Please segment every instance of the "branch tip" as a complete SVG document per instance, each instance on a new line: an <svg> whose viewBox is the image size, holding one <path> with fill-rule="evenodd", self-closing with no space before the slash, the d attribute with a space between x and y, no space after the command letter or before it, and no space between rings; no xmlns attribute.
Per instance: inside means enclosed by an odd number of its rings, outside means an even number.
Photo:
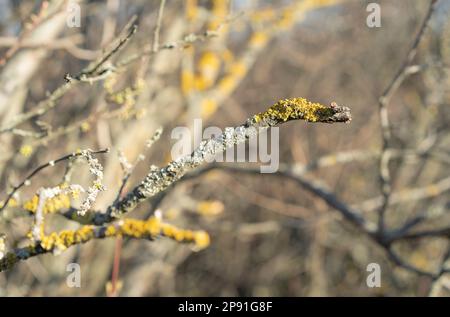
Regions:
<svg viewBox="0 0 450 317"><path fill-rule="evenodd" d="M315 103L303 98L291 98L289 99L280 100L264 112L258 114L253 117L254 122L264 122L272 126L281 123L293 120L304 120L308 122L314 122L333 123L342 122L349 123L351 120L351 116L350 109L347 107L338 105L333 101L330 106L325 106L319 103Z"/></svg>

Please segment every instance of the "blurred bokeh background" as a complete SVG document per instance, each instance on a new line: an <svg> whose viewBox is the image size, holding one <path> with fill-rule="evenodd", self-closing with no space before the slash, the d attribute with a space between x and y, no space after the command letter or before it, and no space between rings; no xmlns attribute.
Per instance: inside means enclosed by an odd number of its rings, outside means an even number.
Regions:
<svg viewBox="0 0 450 317"><path fill-rule="evenodd" d="M280 163L296 166L311 164L307 176L327 185L334 195L376 224L380 198L379 163L381 140L378 100L406 57L429 7L428 0L380 0L381 27L369 28L366 23L369 1L351 0L258 1L254 0L166 1L159 36L160 46L155 54L141 54L152 50L160 1L132 0L74 1L81 6L80 28L66 26L66 1L34 1L0 0L0 126L5 126L19 114L28 112L64 83L66 73L73 76L102 54L102 50L115 40L131 17L137 15L138 32L106 63L113 65L136 55L140 57L116 73L97 81L79 83L68 91L44 114L33 118L0 135L0 200L36 166L79 149L111 148L110 154L97 156L104 167L106 191L99 195L94 208L102 211L116 198L123 174L117 153L120 149L131 163L144 151L147 158L138 164L125 190L129 190L145 176L151 164L163 167L170 159L172 128L192 125L195 118L202 118L204 126L233 127L282 98L302 97L329 105L332 101L351 107L353 119L349 125L327 125L290 122L280 128ZM142 204L128 216L143 219L159 208L165 220L181 227L206 230L211 236L211 246L201 251L163 238L152 242L136 240L97 240L71 248L56 256L49 254L29 259L0 274L0 296L103 296L107 295L132 296L399 296L429 295L434 280L393 264L385 249L318 197L291 179L271 174L251 175L217 169L177 183L161 199ZM390 147L397 149L390 161L393 196L386 211L386 227L395 229L420 214L424 219L414 230L428 230L450 227L450 151L449 124L450 0L439 0L412 61L421 69L403 80L388 104L392 136ZM395 243L395 250L403 260L419 269L432 272L442 267L449 244L448 237L433 236ZM28 216L9 217L7 212L0 215L0 232L6 233L7 249L25 244L32 219ZM25 202L40 188L60 185L66 167L62 164L45 170L16 196L16 201ZM81 288L66 286L66 264L73 262L81 264ZM368 263L380 263L383 281L379 289L366 286ZM47 215L46 232L80 226L58 215ZM92 179L85 164L76 164L71 181L85 185ZM160 140L146 152L146 142L160 125L165 128ZM114 292L110 292L114 258L121 260ZM449 285L448 277L442 275L440 296ZM173 49L163 45L177 43Z"/></svg>

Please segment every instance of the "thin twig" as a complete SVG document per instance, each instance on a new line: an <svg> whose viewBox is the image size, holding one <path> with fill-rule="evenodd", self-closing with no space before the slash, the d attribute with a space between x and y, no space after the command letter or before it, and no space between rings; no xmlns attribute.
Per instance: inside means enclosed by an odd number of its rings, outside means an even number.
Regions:
<svg viewBox="0 0 450 317"><path fill-rule="evenodd" d="M161 0L158 12L156 26L155 26L153 42L152 49L153 53L155 53L158 51L159 47L159 40L160 32L162 21L164 9L166 1L167 0Z"/></svg>

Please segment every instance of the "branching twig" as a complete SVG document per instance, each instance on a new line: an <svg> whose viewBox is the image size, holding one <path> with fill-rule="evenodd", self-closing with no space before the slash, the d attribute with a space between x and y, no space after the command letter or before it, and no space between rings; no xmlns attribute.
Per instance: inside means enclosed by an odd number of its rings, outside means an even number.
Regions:
<svg viewBox="0 0 450 317"><path fill-rule="evenodd" d="M0 127L0 134L12 131L14 128L32 118L43 115L56 106L56 102L79 83L96 81L104 79L113 73L118 71L139 60L144 56L151 56L155 54L151 49L128 56L122 59L113 66L107 67L104 69L94 66L100 64L98 62L93 66L87 68L75 76L66 75L66 82L51 93L49 97L38 103L34 109L26 113L20 114L7 123ZM199 34L190 34L180 41L167 43L162 45L159 45L157 53L166 50L170 50L180 48L184 48L196 42L200 42L217 36L216 31L206 31ZM94 74L91 70L96 69L100 71L98 74ZM103 65L107 60L103 57L100 61ZM129 32L130 36L134 34Z"/></svg>
<svg viewBox="0 0 450 317"><path fill-rule="evenodd" d="M136 31L136 25L130 25L130 22L125 28L127 31L126 37L120 39L118 43L97 60L81 71L78 75L74 76L66 75L66 82L51 93L49 97L38 103L36 107L27 112L17 116L0 128L0 133L4 133L11 130L20 124L32 118L43 115L56 106L56 102L79 83L90 80L93 81L103 79L105 75L111 73L110 69L102 70L101 67L129 41Z"/></svg>
<svg viewBox="0 0 450 317"><path fill-rule="evenodd" d="M17 191L24 186L30 183L31 179L42 170L50 166L54 166L56 164L82 155L82 152L76 152L69 154L54 160L48 162L39 166L28 175L24 180L14 187L8 195L4 203L0 208L0 213L6 208L9 202ZM90 152L93 154L108 153L110 149L104 149Z"/></svg>

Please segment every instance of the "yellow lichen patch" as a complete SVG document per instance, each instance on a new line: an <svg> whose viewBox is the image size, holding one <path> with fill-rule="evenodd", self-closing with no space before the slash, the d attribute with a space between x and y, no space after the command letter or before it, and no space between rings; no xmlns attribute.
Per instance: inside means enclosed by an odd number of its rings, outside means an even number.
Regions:
<svg viewBox="0 0 450 317"><path fill-rule="evenodd" d="M117 76L113 74L105 79L103 86L105 90L108 94L113 94L114 92L114 87L117 81Z"/></svg>
<svg viewBox="0 0 450 317"><path fill-rule="evenodd" d="M253 13L251 16L251 21L255 23L260 23L269 21L275 18L275 10L274 10L271 8L265 8L267 9L262 9Z"/></svg>
<svg viewBox="0 0 450 317"><path fill-rule="evenodd" d="M86 131L87 133L90 129L91 128L89 122L85 122L87 121L83 122L80 126L80 130L85 133Z"/></svg>
<svg viewBox="0 0 450 317"><path fill-rule="evenodd" d="M182 93L185 95L189 95L187 94L191 93L194 88L194 75L191 71L187 70L183 70L181 73L181 87Z"/></svg>
<svg viewBox="0 0 450 317"><path fill-rule="evenodd" d="M343 0L306 0L305 3L306 4L307 4L309 9L313 9L322 7L323 6L327 6L338 3Z"/></svg>
<svg viewBox="0 0 450 317"><path fill-rule="evenodd" d="M195 243L196 247L200 249L205 248L209 243L209 235L203 231L194 231L182 229L170 224L162 223L160 219L156 217L152 217L147 220L125 219L115 224L112 224L102 228L97 228L91 225L85 225L76 230L64 230L58 233L54 232L46 237L42 231L40 246L47 251L62 251L73 245L83 243L95 238L122 236L141 239L152 239L158 236L162 236L167 237L179 242L190 243Z"/></svg>
<svg viewBox="0 0 450 317"><path fill-rule="evenodd" d="M290 8L283 11L281 19L277 21L276 26L280 28L281 29L287 29L291 27L294 24L295 20L295 14L294 16L295 11L294 11Z"/></svg>
<svg viewBox="0 0 450 317"><path fill-rule="evenodd" d="M197 82L195 86L199 90L204 90L210 87L215 81L221 65L220 57L215 53L211 51L206 51L208 52L204 52L200 58L197 66L198 66L199 75L198 75L196 80Z"/></svg>
<svg viewBox="0 0 450 317"><path fill-rule="evenodd" d="M228 49L224 49L226 50L223 50L222 55L221 53L222 60L226 63L230 63L234 60L234 56L232 52Z"/></svg>
<svg viewBox="0 0 450 317"><path fill-rule="evenodd" d="M176 241L181 242L185 239L185 234L183 230L179 230L174 232L173 237Z"/></svg>
<svg viewBox="0 0 450 317"><path fill-rule="evenodd" d="M125 121L130 119L135 113L132 108L133 107L128 107L124 106L122 109L122 110L119 115L119 117L120 119Z"/></svg>
<svg viewBox="0 0 450 317"><path fill-rule="evenodd" d="M108 297L115 296L120 292L123 287L123 283L121 280L117 280L113 288L113 285L110 280L106 283L105 290Z"/></svg>
<svg viewBox="0 0 450 317"><path fill-rule="evenodd" d="M160 230L161 222L159 218L155 217L151 217L146 221L146 225L145 227L148 232L153 236L155 236L159 234Z"/></svg>
<svg viewBox="0 0 450 317"><path fill-rule="evenodd" d="M195 20L198 14L198 7L197 0L187 0L186 2L185 11L185 15L188 20L191 21Z"/></svg>
<svg viewBox="0 0 450 317"><path fill-rule="evenodd" d="M211 51L207 51L202 54L202 55L199 60L198 65L199 70L201 71L205 69L210 69L217 70L220 66L220 60L219 56L215 53Z"/></svg>
<svg viewBox="0 0 450 317"><path fill-rule="evenodd" d="M117 231L118 232L115 226L114 225L110 225L109 227L108 225L105 231L105 236L109 237L117 235Z"/></svg>
<svg viewBox="0 0 450 317"><path fill-rule="evenodd" d="M117 92L112 93L112 92L108 94L108 100L117 104L122 105L126 107L131 107L135 105L137 97L141 94L145 87L145 83L142 79L138 79L133 86L127 87Z"/></svg>
<svg viewBox="0 0 450 317"><path fill-rule="evenodd" d="M194 233L194 240L195 244L198 249L203 249L209 246L210 242L210 238L207 232L203 231L199 231Z"/></svg>
<svg viewBox="0 0 450 317"><path fill-rule="evenodd" d="M88 241L94 238L94 227L90 225L86 225L77 230L65 230L58 233L54 232L47 236L43 236L40 242L42 248L49 251L57 249L62 251L75 244L83 243Z"/></svg>
<svg viewBox="0 0 450 317"><path fill-rule="evenodd" d="M11 198L8 203L8 207L17 207L18 205L18 201L16 199L12 198ZM5 202L4 201L0 201L0 208L3 208Z"/></svg>
<svg viewBox="0 0 450 317"><path fill-rule="evenodd" d="M307 13L312 10L322 8L320 7L330 6L339 2L343 0L303 0L305 1L300 1L286 8L283 12L282 18L278 21L277 26L282 29L291 28L297 19L297 21L304 18Z"/></svg>
<svg viewBox="0 0 450 317"><path fill-rule="evenodd" d="M135 92L140 93L142 93L146 86L146 83L144 79L140 78L138 78L135 83L133 89L134 87Z"/></svg>
<svg viewBox="0 0 450 317"><path fill-rule="evenodd" d="M29 157L33 152L33 148L29 145L23 145L20 149L19 151L21 155L23 155L25 157Z"/></svg>
<svg viewBox="0 0 450 317"><path fill-rule="evenodd" d="M230 93L235 87L237 83L235 76L231 75L227 75L221 79L218 85L218 89L219 89L221 93L226 94Z"/></svg>
<svg viewBox="0 0 450 317"><path fill-rule="evenodd" d="M242 77L246 74L247 70L247 66L242 62L234 62L230 67L230 73L238 77Z"/></svg>
<svg viewBox="0 0 450 317"><path fill-rule="evenodd" d="M267 44L268 40L268 35L265 33L261 31L254 32L250 39L250 44L251 46L259 48Z"/></svg>
<svg viewBox="0 0 450 317"><path fill-rule="evenodd" d="M439 195L442 191L440 189L437 185L430 185L426 187L426 193L431 196L435 196Z"/></svg>
<svg viewBox="0 0 450 317"><path fill-rule="evenodd" d="M200 75L195 76L193 84L193 89L197 91L200 91L205 90L211 86L212 85L212 81L208 79L200 74Z"/></svg>
<svg viewBox="0 0 450 317"><path fill-rule="evenodd" d="M117 235L122 235L137 238L154 238L158 236L163 236L174 240L180 242L190 243L191 242L195 243L197 247L202 248L206 247L209 243L209 237L207 233L203 231L194 231L182 229L170 224L164 223L157 217L152 217L145 221L132 219L125 219L119 226L115 227L114 231L110 228L112 225L107 228L105 233L109 233L111 234L106 236Z"/></svg>
<svg viewBox="0 0 450 317"><path fill-rule="evenodd" d="M333 110L330 108L318 103L314 103L302 98L293 98L289 99L281 100L264 112L254 116L255 122L259 122L262 120L271 119L280 122L284 122L292 120L302 119L309 122L317 122L326 119L333 115Z"/></svg>
<svg viewBox="0 0 450 317"><path fill-rule="evenodd" d="M46 200L43 210L44 214L46 214L58 212L64 209L68 209L71 205L70 197L69 194L62 193ZM27 201L23 204L23 208L31 213L35 213L37 209L39 201L39 195L34 195L31 199Z"/></svg>
<svg viewBox="0 0 450 317"><path fill-rule="evenodd" d="M220 17L226 16L227 15L228 7L229 6L228 1L218 0L212 0L212 11L213 15Z"/></svg>
<svg viewBox="0 0 450 317"><path fill-rule="evenodd" d="M201 106L200 104L201 110L201 116L204 118L206 118L212 115L217 109L218 105L216 101L212 99L208 98L206 98L201 101Z"/></svg>
<svg viewBox="0 0 450 317"><path fill-rule="evenodd" d="M211 10L213 17L214 15L214 20L209 23L209 29L217 29L223 21L223 19L227 16L228 12L228 2L223 0L213 0L212 3L212 10ZM224 28L228 26L224 25L223 24Z"/></svg>
<svg viewBox="0 0 450 317"><path fill-rule="evenodd" d="M224 206L222 202L218 201L202 201L197 204L197 212L202 215L205 216L214 216L218 215L222 213L224 209Z"/></svg>
<svg viewBox="0 0 450 317"><path fill-rule="evenodd" d="M174 226L167 224L165 224L161 226L161 235L165 236L166 237L173 238L175 234L176 230Z"/></svg>
<svg viewBox="0 0 450 317"><path fill-rule="evenodd" d="M72 189L70 192L71 195L73 199L79 199L80 191L80 189L74 188L76 189ZM63 187L63 186L64 185L60 186Z"/></svg>

